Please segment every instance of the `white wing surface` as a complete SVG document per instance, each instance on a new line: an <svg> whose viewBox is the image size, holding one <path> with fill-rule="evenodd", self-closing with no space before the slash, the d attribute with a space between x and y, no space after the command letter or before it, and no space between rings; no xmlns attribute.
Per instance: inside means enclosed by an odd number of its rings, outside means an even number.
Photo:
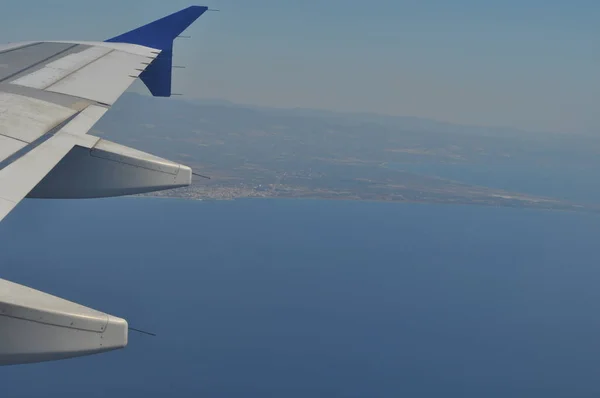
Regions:
<svg viewBox="0 0 600 398"><path fill-rule="evenodd" d="M170 96L173 40L206 11L206 7L193 6L104 42L36 42L16 43L0 46L0 221L25 197L48 198L87 198L125 195L188 186L191 182L192 173L189 167L104 140L88 134L92 127L136 79L140 78L154 96ZM0 365L43 361L97 353L123 347L127 344L127 321L0 279Z"/></svg>

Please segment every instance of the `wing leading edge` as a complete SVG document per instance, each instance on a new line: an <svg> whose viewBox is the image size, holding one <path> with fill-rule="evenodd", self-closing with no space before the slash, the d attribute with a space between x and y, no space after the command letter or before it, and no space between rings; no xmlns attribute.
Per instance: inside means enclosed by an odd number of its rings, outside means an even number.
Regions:
<svg viewBox="0 0 600 398"><path fill-rule="evenodd" d="M81 198L115 196L154 191L190 185L192 173L189 167L92 136L87 133L138 76L155 96L171 96L173 40L206 11L206 7L193 6L103 42L38 42L16 43L0 47L0 89L0 221L25 197L50 198ZM0 279L0 365L46 361L99 353L124 347L127 343L127 321Z"/></svg>

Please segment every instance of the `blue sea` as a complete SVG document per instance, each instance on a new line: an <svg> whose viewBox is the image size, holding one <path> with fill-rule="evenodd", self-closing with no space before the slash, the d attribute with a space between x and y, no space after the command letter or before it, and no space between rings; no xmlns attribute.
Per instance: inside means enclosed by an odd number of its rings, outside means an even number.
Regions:
<svg viewBox="0 0 600 398"><path fill-rule="evenodd" d="M0 224L0 276L128 319L131 326L155 332L157 338L131 333L127 349L97 356L48 363L0 368L1 397L180 397L261 398L490 397L600 397L600 217L583 214L486 207L296 200L239 200L228 202L197 202L171 199L123 198L119 199L68 201L27 201Z"/></svg>

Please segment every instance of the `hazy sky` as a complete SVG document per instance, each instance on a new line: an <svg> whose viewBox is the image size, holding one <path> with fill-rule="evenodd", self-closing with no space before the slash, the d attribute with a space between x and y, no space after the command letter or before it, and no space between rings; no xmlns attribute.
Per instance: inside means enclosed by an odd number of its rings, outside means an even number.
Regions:
<svg viewBox="0 0 600 398"><path fill-rule="evenodd" d="M206 0L197 4L218 8L222 12L205 14L188 32L194 38L178 40L176 62L188 66L185 70L175 70L175 89L189 97L224 99L236 102L272 106L320 108L428 117L446 121L474 124L513 126L532 130L600 132L600 3L596 0L507 0L503 1L465 0L369 0ZM94 40L105 39L192 4L189 0L2 0L0 19L0 42L36 39L71 39Z"/></svg>

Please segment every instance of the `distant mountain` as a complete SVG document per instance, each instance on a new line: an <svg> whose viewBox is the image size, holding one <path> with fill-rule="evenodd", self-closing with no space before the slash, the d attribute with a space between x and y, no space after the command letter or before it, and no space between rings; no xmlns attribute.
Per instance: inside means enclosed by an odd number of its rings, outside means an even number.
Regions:
<svg viewBox="0 0 600 398"><path fill-rule="evenodd" d="M474 133L482 135L497 135L506 134L517 135L538 133L506 127L481 126L456 124L424 118L409 116L397 116L366 112L346 112L320 109L300 108L278 108L241 104L226 100L212 99L190 99L184 101L193 103L204 106L225 106L234 108L251 109L259 111L266 111L280 114L281 115L305 117L329 119L348 122L348 121L379 124L389 126L407 128L420 131L431 131L453 133Z"/></svg>

